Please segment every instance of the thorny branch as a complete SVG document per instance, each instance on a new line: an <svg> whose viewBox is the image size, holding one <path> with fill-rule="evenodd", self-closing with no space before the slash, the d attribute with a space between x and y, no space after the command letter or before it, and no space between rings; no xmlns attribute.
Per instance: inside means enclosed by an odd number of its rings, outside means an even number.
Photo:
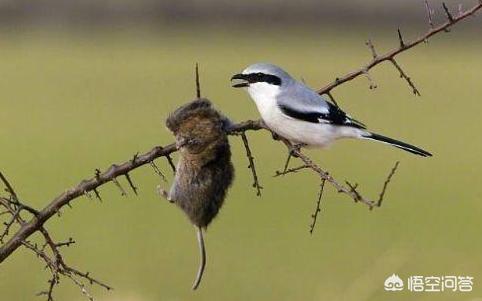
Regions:
<svg viewBox="0 0 482 301"><path fill-rule="evenodd" d="M145 154L135 156L130 160L119 165L115 164L103 172L97 169L93 177L83 180L77 185L67 190L58 196L42 210L38 211L20 202L17 195L4 175L0 173L0 179L3 183L9 196L0 198L0 205L10 217L9 221L5 223L5 227L0 236L0 264L17 249L22 246L34 252L45 264L51 275L47 290L38 294L46 296L47 301L53 301L53 291L61 276L65 277L71 280L89 300L94 300L87 289L86 284L97 285L109 290L111 287L94 278L87 272L82 272L66 264L59 249L71 245L75 242L71 238L66 242L55 243L44 225L47 220L60 212L61 208L83 195L88 196L92 190L100 201L99 187L109 182L118 183L116 177L125 176L134 192L136 189L128 173L139 167L148 164L155 165L154 160L161 157L167 157L176 150L175 144L164 147L157 146ZM42 247L28 240L30 236L36 232L40 233L44 241ZM19 227L15 234L11 235L8 241L3 244L3 240L8 237L14 223ZM28 222L20 215L24 211L30 213L31 218ZM46 251L47 246L50 251L51 255Z"/></svg>
<svg viewBox="0 0 482 301"><path fill-rule="evenodd" d="M433 10L430 6L429 2L426 0L425 0L425 4L427 16L428 23L430 27L430 29L433 29L434 27L433 21L432 17L434 12Z"/></svg>
<svg viewBox="0 0 482 301"><path fill-rule="evenodd" d="M301 170L304 169L308 168L310 167L306 165L302 165L294 168L287 168L283 171L282 172L278 171L276 173L274 176L275 177L277 177L291 173L296 173Z"/></svg>
<svg viewBox="0 0 482 301"><path fill-rule="evenodd" d="M37 230L42 236L44 242L41 247L37 243L33 243L26 239L21 240L21 244L31 251L45 263L46 269L50 271L51 276L47 290L38 293L37 295L45 295L48 301L52 301L54 288L59 282L61 276L65 277L69 279L80 288L81 292L91 300L94 300L87 290L84 281L91 285L96 284L110 291L111 287L96 279L90 276L88 272L84 273L68 265L64 260L59 249L62 247L68 247L76 242L71 238L64 242L55 243L50 234L44 226L40 226ZM8 230L15 221L22 228L26 223L25 219L20 214L23 209L28 212L36 219L40 213L25 205L20 202L16 193L4 175L0 172L0 179L6 187L6 190L9 194L9 198L0 197L0 206L7 210L11 215L12 219L8 224L2 234L2 238L8 235ZM48 247L50 252L45 249Z"/></svg>
<svg viewBox="0 0 482 301"><path fill-rule="evenodd" d="M255 166L254 162L254 158L252 154L246 134L243 132L241 132L240 135L242 138L243 143L246 151L246 155L248 159L249 163L248 168L251 170L253 178L253 182L252 186L257 190L257 196L261 196L261 189L263 189L264 188L260 185Z"/></svg>
<svg viewBox="0 0 482 301"><path fill-rule="evenodd" d="M315 210L312 214L311 216L312 218L312 222L310 225L310 229L309 231L312 235L316 224L318 215L321 211L321 202L323 194L324 188L324 187L326 180L322 179L321 181L320 188L318 196L318 201L317 199Z"/></svg>
<svg viewBox="0 0 482 301"><path fill-rule="evenodd" d="M381 55L376 53L372 41L366 43L370 49L372 54L372 59L370 62L356 70L337 78L332 82L317 91L320 94L325 94L329 95L334 88L344 83L352 80L361 75L367 75L369 70L381 63L389 60L397 68L401 76L407 83L411 87L412 91L415 95L420 95L418 90L410 79L395 60L395 57L401 53L410 49L426 41L433 36L439 33L448 31L452 26L464 19L474 14L482 8L482 1L479 0L478 4L465 11L461 11L456 17L451 13L445 3L443 3L443 8L448 20L444 23L436 27L434 27L432 19L433 12L428 3L429 2L425 2L425 6L427 10L427 16L429 25L429 29L426 33L411 41L404 41L401 31L398 28L398 34L399 46ZM371 81L370 85L373 89L373 84Z"/></svg>
<svg viewBox="0 0 482 301"><path fill-rule="evenodd" d="M107 289L111 287L95 279L87 272L82 272L67 265L59 249L71 245L75 242L71 238L66 242L55 243L50 234L45 227L45 223L51 218L59 213L64 206L69 206L72 201L84 195L90 198L91 191L101 201L99 189L102 185L111 182L116 183L124 195L125 192L118 182L116 178L124 176L135 193L137 189L128 173L142 166L150 164L156 173L165 181L164 175L153 161L164 156L175 173L175 167L170 155L177 150L175 144L170 144L164 147L158 146L141 155L137 154L130 160L120 164L115 164L103 172L97 169L93 177L83 180L75 186L60 194L41 210L37 210L21 202L12 186L0 172L0 181L4 184L8 197L0 196L0 218L5 219L4 228L0 234L0 264L22 245L33 252L44 262L51 275L47 290L39 294L45 295L48 301L53 301L53 291L61 276L69 279L79 287L81 291L90 301L94 299L87 290L85 283L98 285ZM321 94L327 94L336 105L332 90L336 87L361 75L365 75L369 78L372 87L376 86L367 72L377 65L385 61L390 61L397 69L402 77L412 89L414 94L420 95L414 84L399 65L395 59L397 55L427 40L439 32L446 31L455 24L478 11L482 6L482 0L479 0L478 4L463 12L460 7L458 15L453 15L444 3L443 7L448 21L435 28L432 21L433 11L426 1L427 17L430 28L427 33L412 41L404 41L400 29L398 33L399 43L398 47L381 55L376 52L374 44L369 39L367 43L372 55L372 59L368 64L337 79L318 91ZM276 175L283 175L304 170L310 170L320 177L321 183L319 196L310 228L310 234L314 229L319 211L325 183L329 184L338 192L346 195L353 200L367 205L370 209L381 206L384 198L387 187L398 167L398 161L394 166L385 181L378 200L371 200L363 196L359 191L358 185L347 181L343 184L339 182L306 155L299 149L293 147L288 140L279 137L292 153L304 163L299 167L288 169ZM260 194L261 187L255 170L254 161L245 133L249 131L268 130L262 121L255 121L250 120L231 125L226 131L228 135L241 135L245 146L250 168L252 172L257 193ZM28 239L35 233L39 233L43 240L42 246ZM196 66L196 95L199 99L201 95L198 70ZM21 215L25 212L31 217L27 219ZM15 227L15 232L10 234Z"/></svg>
<svg viewBox="0 0 482 301"><path fill-rule="evenodd" d="M399 164L399 161L397 161L392 169L388 175L385 181L381 192L379 196L379 198L377 202L377 207L381 207L384 197L386 190L393 176L398 168Z"/></svg>
<svg viewBox="0 0 482 301"><path fill-rule="evenodd" d="M315 163L306 155L300 150L302 149L293 148L290 142L284 139L282 139L285 145L290 149L294 156L300 159L304 164L304 169L306 168L310 169L316 173L322 180L326 181L332 185L338 193L346 194L349 197L356 202L360 202L366 205L371 209L375 207L378 207L379 201L374 201L367 198L360 194L356 188L346 182L347 185L340 184L337 180L333 178L330 174ZM386 181L390 182L392 176Z"/></svg>

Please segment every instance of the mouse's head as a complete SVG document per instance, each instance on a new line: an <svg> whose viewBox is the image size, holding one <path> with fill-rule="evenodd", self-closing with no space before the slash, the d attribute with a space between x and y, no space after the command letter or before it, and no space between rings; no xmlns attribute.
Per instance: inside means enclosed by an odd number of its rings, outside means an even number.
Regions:
<svg viewBox="0 0 482 301"><path fill-rule="evenodd" d="M198 154L225 138L224 125L222 116L213 108L209 100L205 99L198 99L182 106L169 115L166 121L166 126L173 132L176 137L176 145L181 151L193 154Z"/></svg>

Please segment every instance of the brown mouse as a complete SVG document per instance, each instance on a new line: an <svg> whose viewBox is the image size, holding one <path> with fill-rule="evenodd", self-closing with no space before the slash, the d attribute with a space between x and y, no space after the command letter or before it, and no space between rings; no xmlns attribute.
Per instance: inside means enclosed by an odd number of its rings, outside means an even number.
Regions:
<svg viewBox="0 0 482 301"><path fill-rule="evenodd" d="M197 275L192 288L196 289L200 283L206 263L206 255L203 237L203 232L218 213L224 201L228 189L233 181L234 169L232 164L230 147L225 129L230 124L228 120L212 107L211 103L206 99L198 99L182 106L169 115L166 122L166 127L175 134L176 145L179 150L180 156L176 169L174 180L169 192L159 188L160 194L181 208L196 228L200 252L200 263Z"/></svg>

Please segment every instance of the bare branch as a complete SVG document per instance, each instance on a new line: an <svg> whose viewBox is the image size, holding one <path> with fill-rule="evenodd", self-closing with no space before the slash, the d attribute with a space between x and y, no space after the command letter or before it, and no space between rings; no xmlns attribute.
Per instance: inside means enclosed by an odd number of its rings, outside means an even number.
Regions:
<svg viewBox="0 0 482 301"><path fill-rule="evenodd" d="M31 235L40 229L47 220L57 213L60 209L71 201L83 195L87 191L94 191L97 197L100 197L98 193L97 188L105 183L112 182L116 177L121 176L141 166L148 164L155 159L161 157L165 157L175 151L176 147L173 143L165 147L158 146L146 153L138 156L137 161L130 160L119 165L113 165L105 172L99 172L92 178L81 181L78 185L64 192L57 197L49 204L38 213L36 217L22 225L20 229L5 244L0 247L0 263L2 262L26 240Z"/></svg>
<svg viewBox="0 0 482 301"><path fill-rule="evenodd" d="M433 29L434 27L433 21L433 17L432 17L434 12L431 8L429 4L428 0L425 0L425 4L427 15L428 23L430 27L430 29Z"/></svg>
<svg viewBox="0 0 482 301"><path fill-rule="evenodd" d="M284 166L283 171L277 171L275 172L275 176L278 175L283 175L287 173L290 161L292 156L292 152L290 150L288 153L288 156L285 162Z"/></svg>
<svg viewBox="0 0 482 301"><path fill-rule="evenodd" d="M316 164L307 156L303 153L302 153L301 149L293 148L291 144L287 139L281 138L282 142L292 151L293 155L301 159L308 169L310 169L319 175L322 180L325 180L329 183L335 188L337 192L342 193L347 195L354 200L358 202L359 201L365 204L370 208L376 205L376 202L368 199L359 194L348 186L348 187L341 184L332 177L331 175Z"/></svg>
<svg viewBox="0 0 482 301"><path fill-rule="evenodd" d="M240 135L242 138L243 143L246 151L246 155L248 159L249 163L248 167L251 171L253 178L253 182L252 186L256 189L257 193L256 192L257 196L261 196L261 189L263 189L264 188L260 185L255 166L254 162L254 158L250 149L249 143L246 135L243 131Z"/></svg>
<svg viewBox="0 0 482 301"><path fill-rule="evenodd" d="M312 218L312 222L310 225L310 234L313 234L314 230L317 220L318 215L321 211L321 202L323 194L324 187L326 180L324 179L321 180L320 188L318 196L318 201L317 199L315 210L312 214L311 216Z"/></svg>
<svg viewBox="0 0 482 301"><path fill-rule="evenodd" d="M151 161L150 164L152 168L153 168L155 173L165 182L167 182L167 180L165 176L156 164L155 161Z"/></svg>
<svg viewBox="0 0 482 301"><path fill-rule="evenodd" d="M302 165L294 168L286 169L284 171L280 172L281 171L276 171L276 175L275 173L274 177L277 177L285 175L291 173L296 173L301 170L304 169L308 168L310 167L306 165Z"/></svg>
<svg viewBox="0 0 482 301"><path fill-rule="evenodd" d="M11 217L9 221L4 223L5 228L3 232L0 235L0 243L2 243L4 242L4 238L8 236L10 229L14 224L16 221L20 213L20 209L16 209L11 215ZM4 201L2 200L0 200L0 201Z"/></svg>
<svg viewBox="0 0 482 301"><path fill-rule="evenodd" d="M45 295L48 301L53 301L53 292L55 287L59 282L60 276L67 277L80 287L81 292L92 300L92 296L88 294L84 285L76 277L83 278L89 281L90 284L96 284L110 290L109 286L93 278L87 274L82 273L66 264L58 248L72 245L75 241L70 237L67 241L58 243L54 242L49 233L42 224L35 230L41 233L45 241L42 247L38 247L36 243L32 243L25 239L20 240L20 244L31 250L46 263L46 268L50 271L51 276L47 290L36 294L40 296ZM34 209L27 210L25 206L18 201L18 197L9 183L5 176L1 175L2 180L10 193L11 199L0 197L0 205L6 208L12 217L0 239L3 244L3 236L8 233L8 229L16 222L20 227L20 231L27 223L20 215L21 210L26 210L34 215L33 220L37 219L40 213ZM49 256L45 250L48 245L52 253L53 257ZM11 239L18 239L17 232ZM17 200L13 200L14 195Z"/></svg>
<svg viewBox="0 0 482 301"><path fill-rule="evenodd" d="M119 165L113 164L107 171L103 172L97 171L95 177L81 181L78 185L68 190L60 195L38 213L36 217L25 223L21 227L13 237L0 247L0 264L4 260L24 242L28 237L41 228L46 221L58 212L61 208L80 196L89 191L96 193L98 187L109 182L116 182L117 177L124 175L141 166L151 163L155 159L161 157L166 157L177 150L175 144L171 144L164 148L159 146L155 147L150 151L144 154L138 156L136 160L130 160ZM348 187L340 184L330 175L313 162L310 158L303 154L299 149L293 148L287 140L279 137L289 148L293 150L294 155L302 160L307 167L305 168L312 170L329 183L339 192L347 195L353 199L361 202L372 208L376 203L363 197ZM238 135L243 134L247 131L265 129L265 124L261 121L245 121L231 126L226 132L231 135Z"/></svg>
<svg viewBox="0 0 482 301"><path fill-rule="evenodd" d="M392 169L388 175L385 181L381 192L379 196L379 198L377 204L378 207L381 207L384 197L386 190L393 176L398 168L399 164L399 161L397 161Z"/></svg>
<svg viewBox="0 0 482 301"><path fill-rule="evenodd" d="M120 191L122 196L127 196L127 193L126 192L118 181L117 178L112 179L113 182Z"/></svg>
<svg viewBox="0 0 482 301"><path fill-rule="evenodd" d="M102 199L99 192L98 192L97 188L93 188L92 190L93 190L96 197L99 201L102 201Z"/></svg>
<svg viewBox="0 0 482 301"><path fill-rule="evenodd" d="M250 130L255 131L263 129L265 129L269 130L262 120L249 120L238 123L230 125L228 129L227 128L227 133L231 135L238 135L242 133Z"/></svg>
<svg viewBox="0 0 482 301"><path fill-rule="evenodd" d="M6 189L12 197L16 200L18 200L16 193L13 188L9 182L3 174L4 173L0 172L0 178L2 182L3 182L6 187Z"/></svg>
<svg viewBox="0 0 482 301"><path fill-rule="evenodd" d="M327 92L326 95L328 95L335 106L339 108L339 106L332 94L331 91Z"/></svg>
<svg viewBox="0 0 482 301"><path fill-rule="evenodd" d="M166 155L165 156L165 157L167 160L174 174L176 172L176 168L170 155L168 154Z"/></svg>
<svg viewBox="0 0 482 301"><path fill-rule="evenodd" d="M383 62L392 60L394 58L399 54L427 40L434 35L444 31L455 24L468 17L476 13L480 9L482 8L482 2L479 0L478 4L460 14L456 17L452 17L452 19L442 24L437 27L431 28L423 35L412 41L403 41L403 47L402 43L396 48L389 51L372 59L369 63L362 67L343 76L337 78L332 82L317 91L320 94L327 94L336 87L357 77L364 74L366 70L369 70Z"/></svg>
<svg viewBox="0 0 482 301"><path fill-rule="evenodd" d="M200 78L199 77L199 68L198 63L196 63L195 68L195 75L196 91L196 95L197 99L200 99L201 97Z"/></svg>
<svg viewBox="0 0 482 301"><path fill-rule="evenodd" d="M445 2L443 2L442 5L448 19L450 24L454 23L455 20L447 6Z"/></svg>
<svg viewBox="0 0 482 301"><path fill-rule="evenodd" d="M415 95L420 96L422 95L420 93L411 79L404 71L395 59L391 59L391 61L392 63L399 72L401 78L405 79L405 80L412 89L412 91Z"/></svg>
<svg viewBox="0 0 482 301"><path fill-rule="evenodd" d="M366 44L369 48L371 52L373 60L374 59L376 59L378 57L373 43L372 43L371 39L368 39L366 43Z"/></svg>
<svg viewBox="0 0 482 301"><path fill-rule="evenodd" d="M138 189L134 184L129 174L130 173L126 173L125 175L126 179L127 180L129 185L134 193L135 194L137 195L138 194L137 191Z"/></svg>
<svg viewBox="0 0 482 301"><path fill-rule="evenodd" d="M397 29L397 30L399 42L399 47L402 49L406 47L405 43L402 36L400 28Z"/></svg>
<svg viewBox="0 0 482 301"><path fill-rule="evenodd" d="M376 89L377 87L376 83L374 81L368 71L369 70L365 71L364 70L364 75L365 75L369 83L369 89Z"/></svg>

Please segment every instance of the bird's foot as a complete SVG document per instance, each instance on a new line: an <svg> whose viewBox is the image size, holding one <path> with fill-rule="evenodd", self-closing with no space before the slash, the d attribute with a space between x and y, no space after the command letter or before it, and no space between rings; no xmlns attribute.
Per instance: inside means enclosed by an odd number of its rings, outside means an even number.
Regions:
<svg viewBox="0 0 482 301"><path fill-rule="evenodd" d="M307 145L303 143L300 143L296 144L292 144L289 148L289 155L294 157L298 157L298 155L296 153L300 151L301 149L302 148L306 146Z"/></svg>
<svg viewBox="0 0 482 301"><path fill-rule="evenodd" d="M277 175L282 175L286 174L288 170L291 157L293 157L297 158L298 156L296 153L301 150L302 147L306 146L305 144L301 143L297 144L292 144L289 148L288 156L285 163L284 168L282 172L277 171Z"/></svg>

